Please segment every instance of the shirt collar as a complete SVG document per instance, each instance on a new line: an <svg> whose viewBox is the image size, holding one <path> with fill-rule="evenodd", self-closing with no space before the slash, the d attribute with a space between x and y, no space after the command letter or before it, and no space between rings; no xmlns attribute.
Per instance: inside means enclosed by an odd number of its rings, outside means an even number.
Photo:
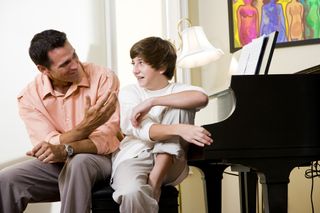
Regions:
<svg viewBox="0 0 320 213"><path fill-rule="evenodd" d="M83 71L83 75L81 81L78 83L73 83L68 90L65 96L66 97L70 96L72 93L76 91L78 87L90 87L90 84L87 73L84 71ZM44 99L48 96L53 95L51 96L56 96L54 91L50 80L48 76L44 74L42 74L43 90L42 100L43 99ZM82 65L83 69L84 70L84 67Z"/></svg>

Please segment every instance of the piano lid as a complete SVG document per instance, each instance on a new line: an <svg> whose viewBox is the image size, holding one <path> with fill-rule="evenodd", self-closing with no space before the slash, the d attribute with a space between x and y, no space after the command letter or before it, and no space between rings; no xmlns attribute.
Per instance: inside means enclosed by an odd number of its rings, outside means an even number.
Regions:
<svg viewBox="0 0 320 213"><path fill-rule="evenodd" d="M296 73L299 74L320 74L320 65L316 65L316 66L311 67L300 71Z"/></svg>
<svg viewBox="0 0 320 213"><path fill-rule="evenodd" d="M320 75L292 74L284 74L282 75L262 75L232 76L231 87L234 92L236 99L236 106L234 111L229 118L222 122L203 126L211 132L214 140L214 144L204 149L213 151L224 150L233 150L239 154L246 155L244 150L263 150L264 154L268 155L267 150L273 150L272 155L290 155L287 149L293 149L302 155L306 149L320 148ZM259 155L258 151L255 155Z"/></svg>

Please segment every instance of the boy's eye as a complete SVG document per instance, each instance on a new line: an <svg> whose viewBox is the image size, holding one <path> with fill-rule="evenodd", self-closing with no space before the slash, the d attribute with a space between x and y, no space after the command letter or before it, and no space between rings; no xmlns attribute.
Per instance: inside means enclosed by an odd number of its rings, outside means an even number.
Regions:
<svg viewBox="0 0 320 213"><path fill-rule="evenodd" d="M137 64L141 65L145 63L142 61L134 62L132 61L131 63L133 66Z"/></svg>

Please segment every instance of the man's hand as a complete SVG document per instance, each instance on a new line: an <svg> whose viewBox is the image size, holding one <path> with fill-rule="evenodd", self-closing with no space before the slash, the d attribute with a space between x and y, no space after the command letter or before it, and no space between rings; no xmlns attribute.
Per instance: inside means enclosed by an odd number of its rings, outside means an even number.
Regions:
<svg viewBox="0 0 320 213"><path fill-rule="evenodd" d="M139 104L133 108L130 120L133 127L138 128L140 124L145 115L150 111L153 106L152 107L151 99L147 99Z"/></svg>
<svg viewBox="0 0 320 213"><path fill-rule="evenodd" d="M65 162L65 161L67 157L67 153L66 153L64 145L54 145L46 142L42 142L38 144L32 149L32 150L26 153L29 156L35 157L39 160L45 163L50 163Z"/></svg>
<svg viewBox="0 0 320 213"><path fill-rule="evenodd" d="M213 143L210 132L208 132L205 128L193 125L185 124L178 124L177 129L178 135L180 136L186 141L190 143L192 143L198 146L204 147L205 145L209 145Z"/></svg>
<svg viewBox="0 0 320 213"><path fill-rule="evenodd" d="M96 129L108 121L115 111L117 109L118 101L116 93L112 92L108 92L100 98L94 105L91 105L89 97L86 97L84 117L82 121L74 128L60 135L60 143L63 144L88 139L89 135Z"/></svg>
<svg viewBox="0 0 320 213"><path fill-rule="evenodd" d="M86 97L86 101L85 114L84 118L80 124L82 126L87 129L91 131L90 133L103 124L108 121L114 112L115 112L117 104L117 97L115 93L113 91L112 93L108 92L98 100L95 105L91 105L89 97Z"/></svg>

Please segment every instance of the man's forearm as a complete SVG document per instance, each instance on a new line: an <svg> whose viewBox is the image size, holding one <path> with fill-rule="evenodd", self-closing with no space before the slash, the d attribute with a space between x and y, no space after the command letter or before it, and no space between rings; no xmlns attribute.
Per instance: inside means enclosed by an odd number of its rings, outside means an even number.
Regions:
<svg viewBox="0 0 320 213"><path fill-rule="evenodd" d="M38 144L31 150L26 153L28 156L32 156L37 158L37 159L46 163L66 162L65 161L68 155L63 144L55 145L51 144L47 142L42 142ZM71 145L71 146L73 150L72 154L87 153L97 154L97 149L95 145L91 140L87 139L85 140L76 141L68 144Z"/></svg>
<svg viewBox="0 0 320 213"><path fill-rule="evenodd" d="M75 141L71 143L68 144L71 145L74 151L74 154L85 153L91 153L95 154L97 153L97 149L95 144L89 139L85 139L83 140Z"/></svg>
<svg viewBox="0 0 320 213"><path fill-rule="evenodd" d="M71 130L64 133L60 135L60 144L64 144L71 143L71 142L83 140L88 139L89 135L95 130L91 128L79 125L77 126Z"/></svg>

